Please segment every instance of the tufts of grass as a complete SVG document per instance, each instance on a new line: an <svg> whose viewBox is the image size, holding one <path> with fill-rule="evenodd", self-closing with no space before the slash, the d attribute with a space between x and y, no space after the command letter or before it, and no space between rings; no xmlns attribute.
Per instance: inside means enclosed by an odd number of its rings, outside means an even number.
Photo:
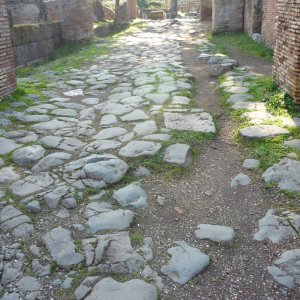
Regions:
<svg viewBox="0 0 300 300"><path fill-rule="evenodd" d="M252 38L245 34L241 32L237 32L233 33L224 33L212 35L207 35L210 42L214 43L215 47L215 51L225 54L228 54L230 48L234 48L245 54L255 57L263 58L267 60L272 61L273 55L273 50L265 45L260 43L255 42Z"/></svg>
<svg viewBox="0 0 300 300"><path fill-rule="evenodd" d="M214 139L215 135L214 133L192 132L194 131L173 131L172 134L172 138L179 142L180 143L185 143L190 145L194 145L202 143L206 141L210 141L210 140Z"/></svg>
<svg viewBox="0 0 300 300"><path fill-rule="evenodd" d="M133 247L137 246L141 246L143 245L144 237L142 234L136 231L131 231L130 234L131 242Z"/></svg>

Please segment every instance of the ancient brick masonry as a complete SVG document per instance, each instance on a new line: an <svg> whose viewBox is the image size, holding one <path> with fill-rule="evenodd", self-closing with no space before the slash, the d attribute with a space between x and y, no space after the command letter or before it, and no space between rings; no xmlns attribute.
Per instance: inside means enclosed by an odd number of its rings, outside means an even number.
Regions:
<svg viewBox="0 0 300 300"><path fill-rule="evenodd" d="M262 16L262 12L263 0L247 0L249 1L245 1L244 16L244 30L247 34L251 36L254 33L261 33ZM272 0L274 4L275 7L275 5L274 0Z"/></svg>
<svg viewBox="0 0 300 300"><path fill-rule="evenodd" d="M91 1L87 0L62 0L62 4L61 8L62 12L61 14L62 28L62 37L64 40L75 41L84 40L89 38L93 36L94 32L93 27L93 14Z"/></svg>
<svg viewBox="0 0 300 300"><path fill-rule="evenodd" d="M262 25L261 32L263 39L268 46L273 48L275 47L276 39L275 29L275 25L277 14L277 8L276 1L272 0L263 0L263 8Z"/></svg>
<svg viewBox="0 0 300 300"><path fill-rule="evenodd" d="M211 19L212 15L212 0L201 0L200 5L200 19L203 20L207 20Z"/></svg>
<svg viewBox="0 0 300 300"><path fill-rule="evenodd" d="M273 72L275 79L283 89L287 91L295 100L296 102L300 104L300 0L277 0L277 5L278 15L276 25L276 33L277 37L274 58Z"/></svg>
<svg viewBox="0 0 300 300"><path fill-rule="evenodd" d="M0 100L14 91L16 87L15 60L11 40L9 27L8 16L4 0L0 0Z"/></svg>

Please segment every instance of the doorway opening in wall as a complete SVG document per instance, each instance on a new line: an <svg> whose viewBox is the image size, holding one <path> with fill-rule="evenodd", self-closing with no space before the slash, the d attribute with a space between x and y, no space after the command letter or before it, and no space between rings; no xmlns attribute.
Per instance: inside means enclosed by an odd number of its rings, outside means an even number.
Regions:
<svg viewBox="0 0 300 300"><path fill-rule="evenodd" d="M212 0L182 0L180 1L178 0L179 8L179 14L183 16L189 17L197 17L202 21L210 21L212 18Z"/></svg>

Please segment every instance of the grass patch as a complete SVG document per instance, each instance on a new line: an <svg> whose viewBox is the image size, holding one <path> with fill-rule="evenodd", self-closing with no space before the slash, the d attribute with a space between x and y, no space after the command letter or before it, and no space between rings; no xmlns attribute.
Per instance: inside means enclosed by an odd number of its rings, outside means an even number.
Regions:
<svg viewBox="0 0 300 300"><path fill-rule="evenodd" d="M258 43L253 40L247 35L241 32L234 33L225 33L213 35L210 33L208 37L209 41L215 44L215 49L216 51L224 54L228 54L230 48L234 48L247 55L255 57L263 58L269 61L272 61L273 55L273 50L264 45L265 44Z"/></svg>
<svg viewBox="0 0 300 300"><path fill-rule="evenodd" d="M144 237L142 234L136 231L132 231L130 232L130 236L131 242L133 247L137 246L141 246L143 245Z"/></svg>
<svg viewBox="0 0 300 300"><path fill-rule="evenodd" d="M215 135L214 133L195 132L191 131L173 131L172 134L172 138L176 140L180 143L183 143L191 145L195 145L214 139Z"/></svg>

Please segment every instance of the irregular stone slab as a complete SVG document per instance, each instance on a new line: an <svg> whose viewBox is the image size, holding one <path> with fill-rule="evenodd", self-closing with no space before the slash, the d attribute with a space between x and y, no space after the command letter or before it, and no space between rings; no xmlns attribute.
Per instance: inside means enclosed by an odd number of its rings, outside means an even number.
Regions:
<svg viewBox="0 0 300 300"><path fill-rule="evenodd" d="M124 147L120 149L119 154L124 157L132 158L142 156L152 156L154 155L161 149L162 145L158 143L145 141L131 141Z"/></svg>
<svg viewBox="0 0 300 300"><path fill-rule="evenodd" d="M156 89L154 86L150 85L144 85L139 87L133 91L133 95L139 96L143 96L149 93L150 93Z"/></svg>
<svg viewBox="0 0 300 300"><path fill-rule="evenodd" d="M158 298L156 287L141 280L137 279L132 280L122 283L118 282L111 278L105 278L98 282L92 290L91 294L86 297L85 300L98 300L100 294L103 299L110 300L121 300L119 299L126 300L140 299L147 300L157 300Z"/></svg>
<svg viewBox="0 0 300 300"><path fill-rule="evenodd" d="M91 233L95 233L99 231L104 230L115 229L120 230L129 228L131 223L133 222L134 216L133 212L129 210L126 210L119 209L115 210L107 210L101 213L92 216L88 218L88 220L86 223L89 227L88 231ZM87 210L89 209L89 205L88 204Z"/></svg>
<svg viewBox="0 0 300 300"><path fill-rule="evenodd" d="M153 243L152 238L148 237L146 237L145 239L144 237L143 243L144 243L142 247L139 248L139 249L142 253L142 255L146 261L151 261L153 258L153 254L152 247Z"/></svg>
<svg viewBox="0 0 300 300"><path fill-rule="evenodd" d="M97 140L87 145L84 149L86 151L92 153L99 153L99 154L103 153L103 151L117 148L121 146L123 144L119 142L112 140Z"/></svg>
<svg viewBox="0 0 300 300"><path fill-rule="evenodd" d="M292 148L297 150L300 151L300 139L294 139L286 141L285 140L284 145L285 145Z"/></svg>
<svg viewBox="0 0 300 300"><path fill-rule="evenodd" d="M231 187L244 186L249 185L251 182L251 180L249 176L245 174L241 173L239 174L233 179L231 183Z"/></svg>
<svg viewBox="0 0 300 300"><path fill-rule="evenodd" d="M129 122L136 121L146 120L150 118L144 113L144 111L138 109L133 111L132 112L121 117L121 120Z"/></svg>
<svg viewBox="0 0 300 300"><path fill-rule="evenodd" d="M8 153L16 149L21 147L22 146L21 144L17 144L15 141L8 139L0 137L0 155L3 155Z"/></svg>
<svg viewBox="0 0 300 300"><path fill-rule="evenodd" d="M84 96L83 91L82 89L78 89L69 91L63 93L64 96L71 97Z"/></svg>
<svg viewBox="0 0 300 300"><path fill-rule="evenodd" d="M123 207L132 206L135 208L142 208L142 209L146 208L147 204L147 195L145 191L141 188L140 183L136 182L130 184L125 187L118 190L113 193L113 198L119 202Z"/></svg>
<svg viewBox="0 0 300 300"><path fill-rule="evenodd" d="M300 229L300 216L295 214L289 213L284 217L277 216L274 210L270 209L263 218L259 220L259 228L258 232L254 235L254 239L260 241L268 238L273 244L279 243L282 240L292 236L297 236L297 232L292 228L291 223L299 229ZM289 221L286 220L289 219Z"/></svg>
<svg viewBox="0 0 300 300"><path fill-rule="evenodd" d="M231 244L234 242L235 236L234 230L230 227L217 225L205 224L200 224L196 226L198 228L195 232L196 237L200 239L208 239L218 243L225 244Z"/></svg>
<svg viewBox="0 0 300 300"><path fill-rule="evenodd" d="M237 86L232 86L227 88L223 91L230 93L237 94L245 94L249 92L249 88L245 87Z"/></svg>
<svg viewBox="0 0 300 300"><path fill-rule="evenodd" d="M300 249L294 249L283 252L279 258L272 263L275 265L267 267L268 271L276 282L290 289L294 288L296 286L300 286Z"/></svg>
<svg viewBox="0 0 300 300"><path fill-rule="evenodd" d="M0 184L8 183L13 182L20 179L20 175L15 172L13 167L5 167L1 169L0 170Z"/></svg>
<svg viewBox="0 0 300 300"><path fill-rule="evenodd" d="M96 135L92 138L94 139L105 140L120 136L125 134L126 132L127 134L127 130L123 128L119 127L110 127L112 128L107 128L102 130Z"/></svg>
<svg viewBox="0 0 300 300"><path fill-rule="evenodd" d="M82 100L82 102L88 105L97 105L99 103L99 99L97 98L86 98Z"/></svg>
<svg viewBox="0 0 300 300"><path fill-rule="evenodd" d="M157 93L161 94L173 92L179 89L178 88L178 87L174 85L160 85L157 90Z"/></svg>
<svg viewBox="0 0 300 300"><path fill-rule="evenodd" d="M53 148L69 152L73 152L79 149L85 145L85 143L84 143L79 140L75 138L68 137L48 136L41 139L41 143L49 147L49 148Z"/></svg>
<svg viewBox="0 0 300 300"><path fill-rule="evenodd" d="M32 129L38 133L42 133L53 132L57 131L59 129L71 127L71 124L70 124L66 122L56 120L52 120L50 121L37 124L31 126Z"/></svg>
<svg viewBox="0 0 300 300"><path fill-rule="evenodd" d="M148 120L150 121L140 122L142 123L137 123L134 128L133 131L139 135L148 135L154 133L156 130L157 132L157 126L154 120Z"/></svg>
<svg viewBox="0 0 300 300"><path fill-rule="evenodd" d="M150 100L157 104L163 104L169 99L170 95L166 93L162 94L158 94L152 93L154 94L147 94L146 93L145 98Z"/></svg>
<svg viewBox="0 0 300 300"><path fill-rule="evenodd" d="M101 127L108 127L113 126L118 124L118 120L116 116L112 114L106 114L108 115L104 115L101 119L100 124Z"/></svg>
<svg viewBox="0 0 300 300"><path fill-rule="evenodd" d="M231 95L227 100L228 103L232 103L245 102L253 98L253 96L248 94L233 94L235 95Z"/></svg>
<svg viewBox="0 0 300 300"><path fill-rule="evenodd" d="M235 110L242 109L246 109L252 111L265 111L266 109L266 103L260 102L237 102L231 107Z"/></svg>
<svg viewBox="0 0 300 300"><path fill-rule="evenodd" d="M274 125L261 125L259 126L252 126L241 129L240 132L241 136L246 139L258 139L275 137L279 135L289 134L289 132L287 129Z"/></svg>
<svg viewBox="0 0 300 300"><path fill-rule="evenodd" d="M191 99L187 98L189 97L181 96L173 96L172 100L172 104L187 105L190 103Z"/></svg>
<svg viewBox="0 0 300 300"><path fill-rule="evenodd" d="M141 274L146 281L150 283L150 282L154 284L159 290L162 290L164 287L164 285L161 277L158 276L157 272L156 272L153 270L147 265Z"/></svg>
<svg viewBox="0 0 300 300"><path fill-rule="evenodd" d="M168 254L172 256L168 264L169 265L165 265L161 268L161 272L170 277L173 281L178 283L181 285L185 284L195 276L202 272L210 263L210 259L208 255L202 253L199 249L191 247L184 241L179 241L175 242L176 246L168 249Z"/></svg>
<svg viewBox="0 0 300 300"><path fill-rule="evenodd" d="M10 185L9 188L13 194L23 197L34 193L39 192L53 184L54 180L49 174L50 173L44 172L46 173L39 173L35 175L30 175L21 180L19 180Z"/></svg>
<svg viewBox="0 0 300 300"><path fill-rule="evenodd" d="M243 163L243 167L247 169L258 169L260 165L260 161L256 159L246 159Z"/></svg>
<svg viewBox="0 0 300 300"><path fill-rule="evenodd" d="M109 103L104 106L101 111L102 114L106 114L121 115L133 111L133 109L131 106L119 104L117 103Z"/></svg>
<svg viewBox="0 0 300 300"><path fill-rule="evenodd" d="M165 141L169 141L171 139L171 135L167 134L154 134L150 135L144 136L141 138L144 140L150 140Z"/></svg>
<svg viewBox="0 0 300 300"><path fill-rule="evenodd" d="M173 165L177 165L182 167L186 167L192 163L192 154L190 146L185 144L175 144L167 147L163 159L164 161Z"/></svg>
<svg viewBox="0 0 300 300"><path fill-rule="evenodd" d="M42 289L42 285L40 284L36 278L29 276L25 276L16 283L17 289L21 292L31 292L38 291Z"/></svg>
<svg viewBox="0 0 300 300"><path fill-rule="evenodd" d="M121 100L125 98L127 98L131 96L131 93L129 92L120 92L122 93L117 93L113 94L108 97L109 100L116 101L116 102Z"/></svg>
<svg viewBox="0 0 300 300"><path fill-rule="evenodd" d="M165 112L164 115L164 119L165 127L172 130L187 131L189 130L197 132L215 133L216 129L211 115L208 113L204 112L192 114L183 114L179 113Z"/></svg>
<svg viewBox="0 0 300 300"><path fill-rule="evenodd" d="M128 232L120 232L116 233L96 236L96 239L87 239L82 241L84 247L86 259L86 265L88 266L101 264L107 266L109 269L106 271L117 271L117 268L120 273L126 273L138 270L145 265L145 261L141 255L139 255L137 251L132 248L130 238Z"/></svg>
<svg viewBox="0 0 300 300"><path fill-rule="evenodd" d="M45 122L50 120L49 116L45 115L22 115L18 117L17 118L21 121L27 123L31 123L36 122L34 123L41 122Z"/></svg>
<svg viewBox="0 0 300 300"><path fill-rule="evenodd" d="M95 112L94 108L86 108L88 109L84 109L80 111L80 114L79 119L82 120L94 120L95 116Z"/></svg>
<svg viewBox="0 0 300 300"><path fill-rule="evenodd" d="M146 100L139 96L132 96L121 100L120 102L127 105L135 106L139 106L143 105L143 104Z"/></svg>
<svg viewBox="0 0 300 300"><path fill-rule="evenodd" d="M267 182L273 182L277 183L279 188L282 190L288 190L293 191L300 192L300 162L289 158L283 158L279 163L274 165L266 170L262 175L263 179Z"/></svg>
<svg viewBox="0 0 300 300"><path fill-rule="evenodd" d="M88 160L85 164L83 168L83 172L85 173L87 178L90 178L96 180L102 180L107 183L111 184L121 180L125 175L128 169L128 165L124 161L113 155L106 154L104 155L100 155L93 159Z"/></svg>
<svg viewBox="0 0 300 300"><path fill-rule="evenodd" d="M63 228L59 227L53 229L42 237L42 239L47 249L55 262L61 267L69 267L78 264L84 260L84 256L79 253L76 253L74 244L72 240L70 231Z"/></svg>
<svg viewBox="0 0 300 300"><path fill-rule="evenodd" d="M69 192L69 188L65 185L61 185L61 186L56 187L50 192L44 195L44 197L43 197L45 201L50 208L57 208L61 199Z"/></svg>
<svg viewBox="0 0 300 300"><path fill-rule="evenodd" d="M12 233L14 237L18 238L22 238L27 236L33 233L34 231L34 227L33 227L31 219L13 206L11 205L6 205L0 212L0 226L3 231L9 231L13 230Z"/></svg>
<svg viewBox="0 0 300 300"><path fill-rule="evenodd" d="M36 172L46 171L52 168L63 165L64 164L69 160L71 159L72 155L68 153L62 152L55 152L57 153L53 153L43 158L36 164L32 167L32 170Z"/></svg>
<svg viewBox="0 0 300 300"><path fill-rule="evenodd" d="M13 161L20 166L26 166L30 165L34 163L40 159L45 155L46 150L42 147L38 145L31 145L33 146L29 146L21 148L15 151L13 155Z"/></svg>
<svg viewBox="0 0 300 300"><path fill-rule="evenodd" d="M70 109L56 109L52 111L52 114L59 116L74 117L78 116L77 115L77 114L76 110Z"/></svg>

